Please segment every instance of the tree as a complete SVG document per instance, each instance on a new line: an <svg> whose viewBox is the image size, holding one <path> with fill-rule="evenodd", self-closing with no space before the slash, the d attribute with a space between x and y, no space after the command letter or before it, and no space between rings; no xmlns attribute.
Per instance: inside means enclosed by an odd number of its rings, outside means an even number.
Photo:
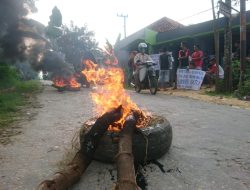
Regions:
<svg viewBox="0 0 250 190"><path fill-rule="evenodd" d="M62 30L60 28L62 25L62 15L59 9L55 6L52 10L52 15L50 16L50 20L46 29L46 33L47 37L51 40L53 45L56 46L56 44L53 44L54 40L62 35Z"/></svg>
<svg viewBox="0 0 250 190"><path fill-rule="evenodd" d="M52 15L50 17L49 26L55 26L60 27L62 24L62 15L59 9L55 6L52 11Z"/></svg>
<svg viewBox="0 0 250 190"><path fill-rule="evenodd" d="M90 52L94 54L97 50L97 47L98 43L96 42L94 38L94 34L92 31L88 31L87 26L81 27L76 26L72 21L69 27L65 25L63 27L63 35L58 38L57 40L58 50L65 54L65 60L70 63L73 64L76 69L78 69L77 68L81 62L81 60L86 53L90 53Z"/></svg>
<svg viewBox="0 0 250 190"><path fill-rule="evenodd" d="M217 24L217 20L215 12L214 0L211 0L212 5L213 17L213 21L214 37L215 51L216 59L216 63L218 69L219 67L219 33ZM217 92L221 90L220 88L219 90L219 70L217 70L216 77L216 86L215 91Z"/></svg>
<svg viewBox="0 0 250 190"><path fill-rule="evenodd" d="M232 62L231 58L232 52L232 40L231 23L231 15L230 18L226 18L226 22L224 30L224 66L225 76L224 87L226 92L231 92L232 90ZM228 7L231 7L231 2L232 4L231 0L226 0L225 2ZM230 9L230 16L231 14L231 8Z"/></svg>

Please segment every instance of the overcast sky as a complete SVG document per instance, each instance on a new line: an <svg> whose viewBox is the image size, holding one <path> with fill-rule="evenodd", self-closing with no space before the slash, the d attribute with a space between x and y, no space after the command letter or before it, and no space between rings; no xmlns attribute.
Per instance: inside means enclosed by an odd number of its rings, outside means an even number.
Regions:
<svg viewBox="0 0 250 190"><path fill-rule="evenodd" d="M127 36L139 30L165 16L186 25L194 24L197 23L212 19L211 0L155 0L151 1L145 0L90 0L87 1L83 0L38 0L36 4L38 11L37 13L32 15L31 17L46 25L49 21L49 17L54 6L57 6L60 10L62 14L64 24L68 24L72 20L76 25L81 26L87 25L89 30L94 31L96 39L102 47L107 38L113 45L120 32L123 40L124 37L123 18L116 15L118 14L129 15L126 20ZM247 1L247 10L250 10L250 1ZM239 10L239 6L234 8ZM217 0L215 2L216 5Z"/></svg>

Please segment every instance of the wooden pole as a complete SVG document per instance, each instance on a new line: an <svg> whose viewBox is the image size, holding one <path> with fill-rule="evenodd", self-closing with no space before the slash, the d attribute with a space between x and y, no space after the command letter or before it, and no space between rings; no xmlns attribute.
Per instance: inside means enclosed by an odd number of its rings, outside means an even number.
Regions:
<svg viewBox="0 0 250 190"><path fill-rule="evenodd" d="M226 5L229 7L230 7L230 17L226 17L226 22L224 30L224 37L225 41L224 46L224 65L225 77L225 81L224 88L225 86L225 91L230 92L232 91L232 63L231 59L232 51L232 40L231 23L231 0L225 0Z"/></svg>
<svg viewBox="0 0 250 190"><path fill-rule="evenodd" d="M245 71L246 63L246 0L240 0L240 76L239 83L239 87L240 89L243 83Z"/></svg>
<svg viewBox="0 0 250 190"><path fill-rule="evenodd" d="M217 22L217 20L219 18L219 14L218 14L218 18L217 18L216 17L214 4L214 0L211 0L212 6L213 18L213 22L214 38L215 51L216 61L216 67L219 68L219 34ZM219 69L218 68L217 70L216 75L215 87L215 91L218 92L222 89L219 89Z"/></svg>
<svg viewBox="0 0 250 190"><path fill-rule="evenodd" d="M136 127L136 123L135 119L131 116L125 123L120 135L119 145L119 149L118 153L116 157L117 173L117 181L116 190L137 190L139 189L136 183L136 179L134 165L134 160L132 152L132 139L135 127Z"/></svg>
<svg viewBox="0 0 250 190"><path fill-rule="evenodd" d="M58 172L53 176L52 180L45 180L38 186L37 190L66 190L78 181L91 162L95 152L96 148L97 148L101 138L111 124L120 119L122 115L122 107L121 106L111 111L106 113L97 119L95 123L89 131L85 136L83 145L80 150L75 156L71 163L67 167L67 168L62 171Z"/></svg>

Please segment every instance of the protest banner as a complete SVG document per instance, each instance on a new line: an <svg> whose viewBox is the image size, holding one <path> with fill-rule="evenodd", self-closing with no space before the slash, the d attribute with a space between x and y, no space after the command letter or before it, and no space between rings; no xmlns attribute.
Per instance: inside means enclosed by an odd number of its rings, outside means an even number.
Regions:
<svg viewBox="0 0 250 190"><path fill-rule="evenodd" d="M205 75L205 72L200 70L189 69L177 69L177 88L180 89L186 89L199 90L200 88Z"/></svg>
<svg viewBox="0 0 250 190"><path fill-rule="evenodd" d="M155 70L160 70L159 58L160 54L151 54L149 55L153 61L156 65L154 65Z"/></svg>

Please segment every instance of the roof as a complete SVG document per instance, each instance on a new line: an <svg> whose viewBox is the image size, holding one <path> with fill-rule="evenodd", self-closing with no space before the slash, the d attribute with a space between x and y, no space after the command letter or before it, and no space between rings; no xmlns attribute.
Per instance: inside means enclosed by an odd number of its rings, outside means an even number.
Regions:
<svg viewBox="0 0 250 190"><path fill-rule="evenodd" d="M160 19L146 27L146 28L159 32L164 32L179 28L183 27L185 26L180 23L169 18L165 17L164 17Z"/></svg>
<svg viewBox="0 0 250 190"><path fill-rule="evenodd" d="M213 20L209 20L209 21L204 22L188 26L186 26L182 28L177 28L170 31L162 32L163 33L158 33L156 40L157 43L164 43L173 41L178 40L184 38L190 38L209 34L213 34ZM240 21L239 14L238 14L234 16L231 21L232 29L235 28L240 27ZM217 26L220 31L224 31L225 21L226 23L226 18L224 17L220 17L217 22ZM245 24L249 25L250 17L250 11L246 11L246 15L247 23Z"/></svg>
<svg viewBox="0 0 250 190"><path fill-rule="evenodd" d="M185 26L175 21L166 17L164 17L160 19L142 29L132 34L126 38L122 40L117 44L116 48L121 49L130 46L134 46L135 43L138 44L138 42L145 41L145 42L154 44L154 43L156 40L156 36L158 32L164 32L180 28L184 27Z"/></svg>

